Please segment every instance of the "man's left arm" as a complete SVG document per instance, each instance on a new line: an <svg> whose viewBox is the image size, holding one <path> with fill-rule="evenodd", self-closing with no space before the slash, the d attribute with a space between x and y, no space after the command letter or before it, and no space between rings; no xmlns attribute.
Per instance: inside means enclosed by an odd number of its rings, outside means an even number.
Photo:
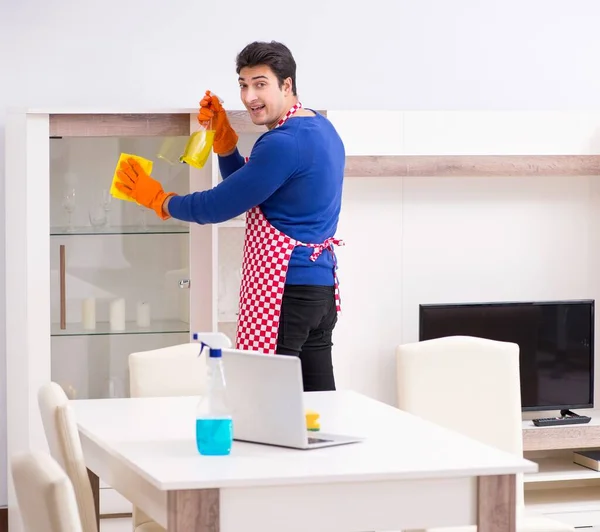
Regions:
<svg viewBox="0 0 600 532"><path fill-rule="evenodd" d="M201 224L222 222L233 218L262 203L287 181L297 170L299 163L299 151L295 137L284 132L266 135L257 142L247 163L214 188L181 196L171 196L166 198L163 204L164 215L182 220Z"/></svg>

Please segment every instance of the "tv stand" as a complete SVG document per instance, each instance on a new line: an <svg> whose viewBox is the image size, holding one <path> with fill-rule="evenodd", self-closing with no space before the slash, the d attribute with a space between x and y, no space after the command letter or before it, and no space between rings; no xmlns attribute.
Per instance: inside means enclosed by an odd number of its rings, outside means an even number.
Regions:
<svg viewBox="0 0 600 532"><path fill-rule="evenodd" d="M574 417L588 417L586 416L581 416L571 411L571 410L566 409L564 410L560 410L560 413L561 417L565 417L569 416Z"/></svg>
<svg viewBox="0 0 600 532"><path fill-rule="evenodd" d="M538 472L523 475L525 508L527 512L540 514L579 527L596 527L600 531L600 472L574 463L573 452L579 450L600 450L600 409L587 409L582 411L592 419L586 424L572 424L557 426L533 426L532 417L560 415L558 409L553 411L524 413L522 426L524 457L539 464Z"/></svg>

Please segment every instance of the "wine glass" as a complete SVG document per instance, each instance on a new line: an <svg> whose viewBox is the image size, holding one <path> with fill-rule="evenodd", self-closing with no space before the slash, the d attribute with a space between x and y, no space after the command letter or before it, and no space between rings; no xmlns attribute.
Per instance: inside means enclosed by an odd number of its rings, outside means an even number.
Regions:
<svg viewBox="0 0 600 532"><path fill-rule="evenodd" d="M67 231L71 233L74 229L72 218L72 215L75 209L76 203L76 193L74 187L67 187L64 195L62 204L68 216L68 226Z"/></svg>
<svg viewBox="0 0 600 532"><path fill-rule="evenodd" d="M112 206L112 196L108 189L102 189L102 206L106 214L106 226L109 227L110 225L110 213Z"/></svg>
<svg viewBox="0 0 600 532"><path fill-rule="evenodd" d="M138 207L138 211L140 218L140 223L142 231L147 231L148 227L146 215L147 211L147 209L145 206L138 204L137 209Z"/></svg>

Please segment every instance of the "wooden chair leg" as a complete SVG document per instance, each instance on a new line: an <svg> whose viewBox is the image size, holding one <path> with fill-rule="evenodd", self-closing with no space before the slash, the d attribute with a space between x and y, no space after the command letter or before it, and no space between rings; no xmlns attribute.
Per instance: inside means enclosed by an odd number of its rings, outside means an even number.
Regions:
<svg viewBox="0 0 600 532"><path fill-rule="evenodd" d="M92 490L95 509L97 526L100 531L100 502L99 481L99 477L94 473L88 469L88 474L91 485Z"/></svg>

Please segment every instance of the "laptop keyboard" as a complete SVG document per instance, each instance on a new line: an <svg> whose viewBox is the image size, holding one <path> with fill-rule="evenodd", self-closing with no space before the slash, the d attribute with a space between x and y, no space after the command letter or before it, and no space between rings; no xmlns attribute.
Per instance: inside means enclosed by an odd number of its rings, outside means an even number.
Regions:
<svg viewBox="0 0 600 532"><path fill-rule="evenodd" d="M333 440L317 438L312 437L308 437L308 443L311 444L329 442Z"/></svg>

